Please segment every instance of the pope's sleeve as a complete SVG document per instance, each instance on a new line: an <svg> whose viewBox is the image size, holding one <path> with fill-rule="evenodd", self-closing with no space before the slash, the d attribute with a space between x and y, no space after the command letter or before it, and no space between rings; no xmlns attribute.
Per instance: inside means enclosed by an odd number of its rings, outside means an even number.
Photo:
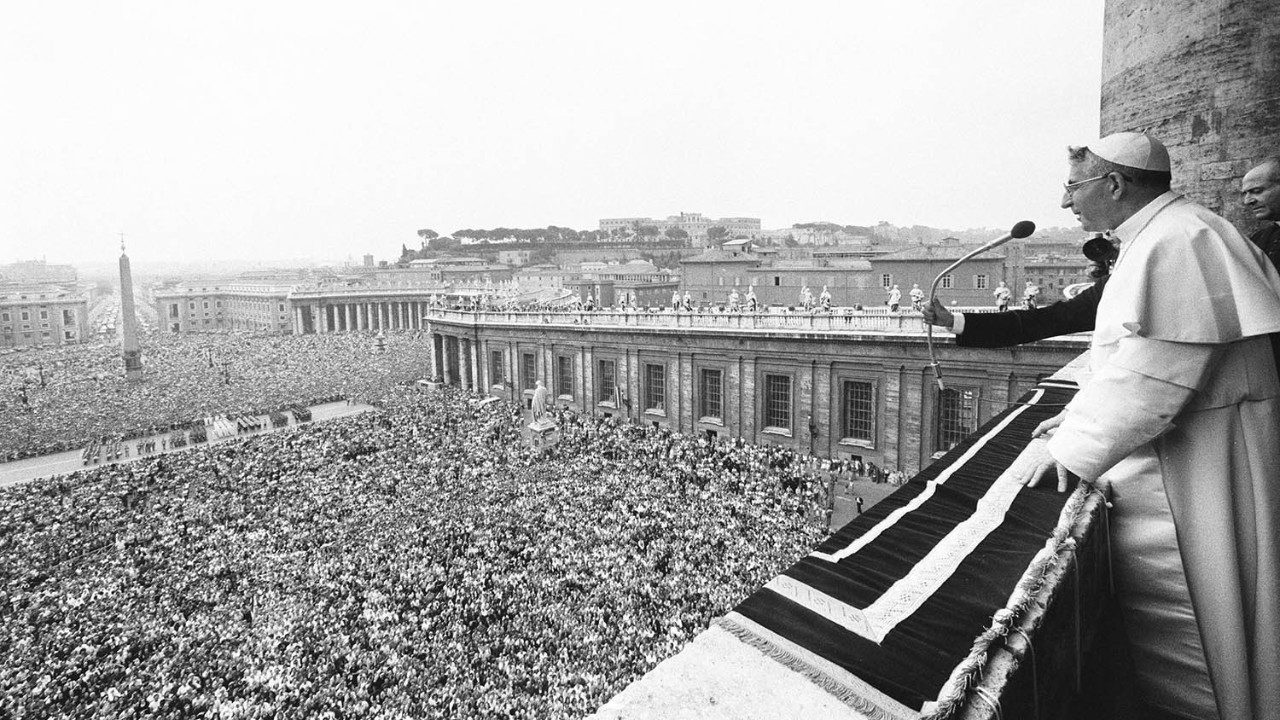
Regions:
<svg viewBox="0 0 1280 720"><path fill-rule="evenodd" d="M1065 419L1048 441L1047 449L1054 459L1085 480L1094 480L1142 445L1155 439L1170 429L1173 419L1190 400L1209 374L1221 345L1182 343L1130 336L1118 340L1118 347L1104 366L1098 369L1067 406Z"/></svg>

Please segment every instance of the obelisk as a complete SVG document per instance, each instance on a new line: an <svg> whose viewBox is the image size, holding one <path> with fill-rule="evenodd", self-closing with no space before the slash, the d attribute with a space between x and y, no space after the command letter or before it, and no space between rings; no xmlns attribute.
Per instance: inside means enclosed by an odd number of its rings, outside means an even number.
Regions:
<svg viewBox="0 0 1280 720"><path fill-rule="evenodd" d="M122 348L126 380L131 381L142 380L142 361L137 336L134 294L129 257L126 255L122 236L121 245L121 254L119 262L121 304Z"/></svg>

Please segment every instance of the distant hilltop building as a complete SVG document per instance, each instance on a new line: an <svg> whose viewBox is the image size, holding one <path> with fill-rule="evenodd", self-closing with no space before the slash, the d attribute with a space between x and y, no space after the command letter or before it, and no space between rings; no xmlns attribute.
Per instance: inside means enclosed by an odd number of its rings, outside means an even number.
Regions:
<svg viewBox="0 0 1280 720"><path fill-rule="evenodd" d="M730 217L711 219L699 213L681 213L662 220L644 217L607 218L599 220L599 230L605 233L628 231L644 226L655 227L664 234L669 228L677 228L687 233L692 240L705 240L711 227L724 227L729 237L737 235L755 236L761 232L761 222L760 218L740 217Z"/></svg>
<svg viewBox="0 0 1280 720"><path fill-rule="evenodd" d="M30 260L0 265L0 281L6 284L27 285L35 285L46 284L59 285L74 284L78 282L78 274L75 268L70 265L50 264L43 260Z"/></svg>

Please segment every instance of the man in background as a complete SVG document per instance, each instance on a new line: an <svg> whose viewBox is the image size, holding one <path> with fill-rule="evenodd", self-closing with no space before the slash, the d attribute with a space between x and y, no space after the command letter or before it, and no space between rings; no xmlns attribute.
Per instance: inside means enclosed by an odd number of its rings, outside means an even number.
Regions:
<svg viewBox="0 0 1280 720"><path fill-rule="evenodd" d="M1242 204L1253 213L1255 218L1265 223L1264 227L1251 235L1250 240L1262 250L1276 266L1280 268L1280 155L1268 158L1248 172L1242 180L1241 192Z"/></svg>

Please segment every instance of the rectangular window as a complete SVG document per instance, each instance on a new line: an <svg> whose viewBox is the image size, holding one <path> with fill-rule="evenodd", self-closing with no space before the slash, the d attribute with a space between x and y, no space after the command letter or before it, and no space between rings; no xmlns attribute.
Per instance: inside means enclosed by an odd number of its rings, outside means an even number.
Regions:
<svg viewBox="0 0 1280 720"><path fill-rule="evenodd" d="M21 321L30 321L30 316L29 311L23 310L21 313Z"/></svg>
<svg viewBox="0 0 1280 720"><path fill-rule="evenodd" d="M521 390L533 390L536 385L536 358L534 353L522 353L520 357L520 368Z"/></svg>
<svg viewBox="0 0 1280 720"><path fill-rule="evenodd" d="M884 289L890 289L892 286L892 275L888 273L884 273L881 277L881 284Z"/></svg>
<svg viewBox="0 0 1280 720"><path fill-rule="evenodd" d="M665 366L658 364L645 364L645 409L661 411L665 410Z"/></svg>
<svg viewBox="0 0 1280 720"><path fill-rule="evenodd" d="M4 322L8 322L11 320L10 313L8 312L4 312L1 317Z"/></svg>
<svg viewBox="0 0 1280 720"><path fill-rule="evenodd" d="M572 397L573 379L573 358L565 356L557 356L556 394L559 396L567 396Z"/></svg>
<svg viewBox="0 0 1280 720"><path fill-rule="evenodd" d="M616 402L615 394L616 386L615 363L613 360L598 360L598 387L599 391L598 402L605 402L612 403Z"/></svg>
<svg viewBox="0 0 1280 720"><path fill-rule="evenodd" d="M75 323L74 317L74 313L70 310L65 310L65 308L62 312L64 325L69 325Z"/></svg>
<svg viewBox="0 0 1280 720"><path fill-rule="evenodd" d="M977 429L977 417L978 391L974 388L947 388L941 392L939 399L937 445L937 450L949 450Z"/></svg>
<svg viewBox="0 0 1280 720"><path fill-rule="evenodd" d="M980 274L975 277L975 288L980 290L984 290L988 288L988 276L984 274Z"/></svg>
<svg viewBox="0 0 1280 720"><path fill-rule="evenodd" d="M953 274L947 274L942 277L941 284L942 289L951 289L953 286Z"/></svg>
<svg viewBox="0 0 1280 720"><path fill-rule="evenodd" d="M702 369L700 373L699 396L699 417L719 419L723 419L722 402L722 371L718 369Z"/></svg>
<svg viewBox="0 0 1280 720"><path fill-rule="evenodd" d="M773 281L774 279L774 286L780 286L780 276L774 276Z"/></svg>
<svg viewBox="0 0 1280 720"><path fill-rule="evenodd" d="M765 374L764 426L771 428L791 429L791 377L786 375Z"/></svg>
<svg viewBox="0 0 1280 720"><path fill-rule="evenodd" d="M505 379L503 356L503 352L499 350L495 350L490 352L490 385L502 385Z"/></svg>
<svg viewBox="0 0 1280 720"><path fill-rule="evenodd" d="M862 381L844 381L841 390L841 415L842 437L856 440L869 441L873 440L874 398L872 382Z"/></svg>
<svg viewBox="0 0 1280 720"><path fill-rule="evenodd" d="M47 320L48 318L48 311L46 310L41 310L40 313L40 319L43 320Z"/></svg>

